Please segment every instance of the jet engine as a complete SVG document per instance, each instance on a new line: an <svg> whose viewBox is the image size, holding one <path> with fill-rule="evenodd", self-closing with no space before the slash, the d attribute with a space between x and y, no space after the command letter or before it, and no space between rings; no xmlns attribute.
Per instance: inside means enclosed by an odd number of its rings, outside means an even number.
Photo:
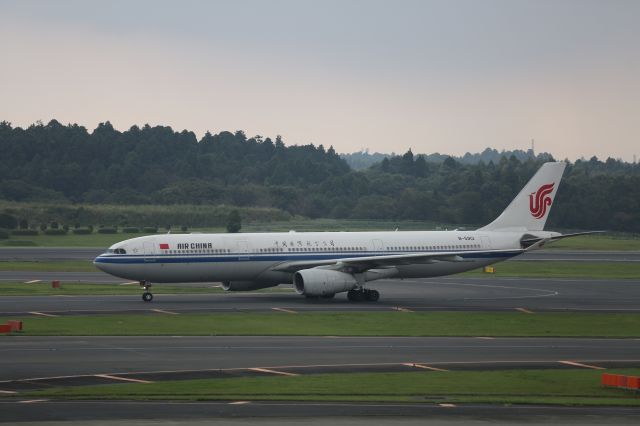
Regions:
<svg viewBox="0 0 640 426"><path fill-rule="evenodd" d="M331 295L336 293L348 291L356 287L357 282L354 276L350 274L332 270L314 268L297 271L294 275L294 284L297 293L309 296L322 296Z"/></svg>
<svg viewBox="0 0 640 426"><path fill-rule="evenodd" d="M223 290L228 291L250 291L269 287L273 287L277 285L272 283L267 282L249 281L226 281L222 282L222 286Z"/></svg>

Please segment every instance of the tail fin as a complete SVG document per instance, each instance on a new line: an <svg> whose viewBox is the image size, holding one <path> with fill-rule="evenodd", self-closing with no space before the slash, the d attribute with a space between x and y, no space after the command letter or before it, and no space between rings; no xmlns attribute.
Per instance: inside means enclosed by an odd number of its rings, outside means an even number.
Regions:
<svg viewBox="0 0 640 426"><path fill-rule="evenodd" d="M498 218L479 230L504 231L519 231L523 230L538 231L543 230L552 204L566 165L564 162L548 162L543 165L502 213Z"/></svg>

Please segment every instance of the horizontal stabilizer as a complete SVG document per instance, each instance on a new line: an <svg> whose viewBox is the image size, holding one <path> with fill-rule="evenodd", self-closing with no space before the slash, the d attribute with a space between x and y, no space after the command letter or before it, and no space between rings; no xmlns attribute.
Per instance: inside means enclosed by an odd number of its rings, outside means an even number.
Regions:
<svg viewBox="0 0 640 426"><path fill-rule="evenodd" d="M532 245L539 243L540 241L551 242L566 238L584 235L588 235L602 233L607 231L585 231L585 232L557 235L558 236L547 237L543 238L539 237L526 238L521 240L521 244L525 247L529 248Z"/></svg>

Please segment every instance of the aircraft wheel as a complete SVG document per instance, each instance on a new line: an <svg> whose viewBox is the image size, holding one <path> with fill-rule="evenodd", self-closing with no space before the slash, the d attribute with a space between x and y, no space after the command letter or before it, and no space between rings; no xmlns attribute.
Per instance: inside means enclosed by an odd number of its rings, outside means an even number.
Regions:
<svg viewBox="0 0 640 426"><path fill-rule="evenodd" d="M153 300L153 296L152 293L148 292L146 292L142 294L142 298L144 302L150 302Z"/></svg>
<svg viewBox="0 0 640 426"><path fill-rule="evenodd" d="M369 301L375 302L379 300L380 296L380 293L376 290L367 290L365 294L366 300Z"/></svg>
<svg viewBox="0 0 640 426"><path fill-rule="evenodd" d="M354 302L359 302L363 300L364 298L364 293L360 290L352 290L348 291L347 296L348 300Z"/></svg>

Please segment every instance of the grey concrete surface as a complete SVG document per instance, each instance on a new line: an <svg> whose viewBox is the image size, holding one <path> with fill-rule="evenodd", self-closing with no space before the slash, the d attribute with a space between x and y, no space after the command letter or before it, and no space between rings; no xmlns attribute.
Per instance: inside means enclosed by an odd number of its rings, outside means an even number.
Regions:
<svg viewBox="0 0 640 426"><path fill-rule="evenodd" d="M298 367L343 366L354 369L364 365L383 364L422 364L445 368L463 368L465 364L507 365L511 364L535 366L539 363L545 364L572 361L598 366L602 363L615 362L640 365L640 339L548 338L405 337L364 337L238 336L89 336L70 337L58 336L15 336L3 339L0 349L0 381L20 380L62 376L199 370L239 369L262 367L288 371L289 367L303 373Z"/></svg>
<svg viewBox="0 0 640 426"><path fill-rule="evenodd" d="M533 425L560 424L636 425L640 409L634 408L599 407L510 406L462 405L455 407L443 407L436 404L332 403L253 402L245 404L235 404L231 402L211 402L95 401L41 401L22 403L4 400L0 402L0 422L10 424L33 424L53 426L73 424L93 426L114 425L148 426L203 425L223 425L241 426L258 424L262 426L307 424L311 426L322 425L343 426L412 425L484 425L489 424L518 425L524 424Z"/></svg>
<svg viewBox="0 0 640 426"><path fill-rule="evenodd" d="M506 311L521 309L535 311L635 312L640 312L640 280L557 279L503 278L488 277L476 278L451 276L431 279L393 280L381 280L370 283L368 287L378 289L382 297L377 303L353 303L348 301L345 294L339 294L333 299L310 300L298 295L288 286L280 286L283 290L275 292L225 292L210 294L162 294L162 283L152 287L155 297L152 303L144 303L138 294L115 296L104 295L62 296L0 296L0 315L21 315L36 311L62 315L67 314L151 312L154 308L182 312L270 311L274 308L284 308L302 312L319 311L387 311L400 308L418 311L439 310ZM86 273L62 273L55 278L64 281L95 281ZM22 276L20 282L36 278L38 274L27 274ZM214 285L210 284L188 284L193 285Z"/></svg>

